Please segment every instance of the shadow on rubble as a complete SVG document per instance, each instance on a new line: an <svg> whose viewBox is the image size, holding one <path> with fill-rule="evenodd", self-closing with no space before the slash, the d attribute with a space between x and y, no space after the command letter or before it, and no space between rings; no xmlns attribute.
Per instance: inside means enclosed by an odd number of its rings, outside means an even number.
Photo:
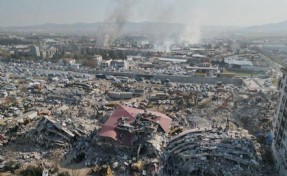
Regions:
<svg viewBox="0 0 287 176"><path fill-rule="evenodd" d="M54 136L49 136L41 137L41 134L35 135L34 138L27 137L30 133L34 134L34 130L30 130L24 135L15 137L14 139L10 139L3 147L4 152L6 149L14 153L18 153L16 157L17 157L26 161L32 161L32 160L41 162L44 160L50 161L55 164L59 163L61 167L69 169L80 169L88 166L86 160L88 157L88 152L91 151L90 146L90 136L76 136L69 139L71 140L56 141Z"/></svg>
<svg viewBox="0 0 287 176"><path fill-rule="evenodd" d="M37 141L36 142L37 136L33 136L33 133L34 129L29 129L27 132L25 125L27 124L13 124L3 130L4 135L7 140L7 141L3 146L4 149L8 147L9 151L16 152L23 152L21 153L30 152L41 152L45 151L45 147L44 149Z"/></svg>
<svg viewBox="0 0 287 176"><path fill-rule="evenodd" d="M92 150L90 142L93 135L91 134L87 136L76 136L71 139L70 144L62 154L59 163L61 167L69 169L80 169L88 166L87 161L88 156L94 154L89 152Z"/></svg>
<svg viewBox="0 0 287 176"><path fill-rule="evenodd" d="M7 141L3 146L2 151L8 151L15 154L14 159L18 158L27 161L32 161L32 160L41 162L46 159L55 163L59 163L64 166L70 163L76 164L76 166L81 166L82 161L85 157L83 151L87 150L88 143L90 136L84 134L80 129L71 131L64 127L59 125L51 119L46 117L37 121L28 123L14 124L6 128L4 134ZM72 168L75 168L73 164Z"/></svg>

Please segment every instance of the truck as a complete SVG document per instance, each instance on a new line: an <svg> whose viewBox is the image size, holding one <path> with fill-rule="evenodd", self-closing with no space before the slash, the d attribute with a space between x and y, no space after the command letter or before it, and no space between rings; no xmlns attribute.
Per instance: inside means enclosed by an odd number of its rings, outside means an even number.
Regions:
<svg viewBox="0 0 287 176"><path fill-rule="evenodd" d="M102 79L106 79L107 78L106 75L102 74L96 74L96 78Z"/></svg>

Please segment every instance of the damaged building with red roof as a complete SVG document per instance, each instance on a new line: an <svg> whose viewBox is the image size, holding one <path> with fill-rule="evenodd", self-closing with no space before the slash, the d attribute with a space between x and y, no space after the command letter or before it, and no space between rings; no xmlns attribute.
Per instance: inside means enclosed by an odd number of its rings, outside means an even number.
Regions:
<svg viewBox="0 0 287 176"><path fill-rule="evenodd" d="M170 129L171 124L172 120L164 114L158 112L143 110L121 105L119 105L112 114L104 124L99 132L96 144L110 146L112 147L117 146L134 149L136 151L137 155L142 154L147 154L150 156L159 156L164 146L167 141L167 135Z"/></svg>

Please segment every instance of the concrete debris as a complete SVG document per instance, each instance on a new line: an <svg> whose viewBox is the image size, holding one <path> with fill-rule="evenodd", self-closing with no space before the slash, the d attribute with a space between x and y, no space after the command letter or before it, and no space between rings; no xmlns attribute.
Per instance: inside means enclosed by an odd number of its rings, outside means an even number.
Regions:
<svg viewBox="0 0 287 176"><path fill-rule="evenodd" d="M273 172L272 167L267 161L268 153L272 140L270 136L271 120L277 95L276 91L262 91L258 89L254 91L240 79L227 79L216 76L212 66L210 75L206 77L200 77L186 76L178 81L176 75L168 75L157 76L146 73L129 74L122 72L118 75L95 74L91 69L92 74L76 72L68 69L62 71L42 69L34 64L13 65L9 62L0 61L4 75L0 75L3 85L0 89L0 162L1 170L12 159L17 161L11 166L28 166L32 164L39 164L44 165L50 162L59 167L71 171L74 167L85 171L80 175L114 175L118 176L137 175L227 175L258 175ZM166 68L182 71L184 67L172 65ZM44 175L56 174L49 169ZM10 72L16 68L22 71ZM191 69L186 74L193 73ZM200 68L196 66L188 69ZM51 168L47 166L42 168Z"/></svg>
<svg viewBox="0 0 287 176"><path fill-rule="evenodd" d="M168 144L163 155L162 160L163 165L162 174L167 176L194 175L221 175L225 176L234 175L253 175L257 176L261 175L261 168L258 159L256 149L250 136L237 131L230 131L226 132L222 130L214 128L210 129L202 129L195 129L186 131L180 135L172 139Z"/></svg>

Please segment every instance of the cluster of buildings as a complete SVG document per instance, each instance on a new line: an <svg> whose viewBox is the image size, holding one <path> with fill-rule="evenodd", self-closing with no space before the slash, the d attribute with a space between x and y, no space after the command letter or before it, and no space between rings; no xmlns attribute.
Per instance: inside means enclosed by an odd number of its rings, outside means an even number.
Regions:
<svg viewBox="0 0 287 176"><path fill-rule="evenodd" d="M40 58L47 59L52 58L58 51L59 50L55 47L50 45L41 46L37 45L15 45L17 46L12 46L12 47L8 49L11 56L16 56L14 55L20 56L36 58Z"/></svg>
<svg viewBox="0 0 287 176"><path fill-rule="evenodd" d="M248 50L240 53L232 52L234 53L225 54L213 49L193 48L189 48L184 50L178 49L169 53L153 53L149 56L140 53L137 55L127 55L127 59L123 60L104 60L100 61L99 68L103 70L113 71L118 69L128 72L147 72L156 74L159 70L155 69L165 69L164 74L178 74L193 75L192 72L203 73L210 75L221 73L227 71L236 72L259 73L266 73L270 68L270 64L266 57L253 50ZM180 67L180 71L175 72L169 67ZM171 71L167 71L168 68Z"/></svg>
<svg viewBox="0 0 287 176"><path fill-rule="evenodd" d="M104 70L109 69L128 69L129 63L128 65L128 61L124 60L115 60L109 59L111 60L101 60L99 64L99 68Z"/></svg>
<svg viewBox="0 0 287 176"><path fill-rule="evenodd" d="M153 72L157 69L167 69L172 70L170 66L178 66L182 68L180 71L173 71L170 74L179 74L184 72L187 75L193 75L192 72L207 73L213 75L219 72L228 71L262 73L267 72L270 68L270 64L266 58L258 52L259 50L253 47L255 45L245 46L242 44L225 40L215 40L214 42L200 45L189 45L185 46L178 44L169 45L169 52L158 50L155 48L137 47L130 44L129 46L122 46L121 42L125 43L138 40L138 36L132 37L128 37L122 40L116 40L117 45L106 47L100 46L94 42L98 39L93 36L87 36L77 37L78 36L63 37L47 36L37 40L28 37L20 40L27 40L32 44L16 44L5 48L12 55L46 59L52 59L56 55L58 60L55 62L61 65L69 65L74 69L78 69L82 67L91 67L103 70L120 70L134 72L145 72L142 70L147 70L147 72ZM93 62L97 64L83 64L82 60L77 59L78 56L88 56L87 62ZM71 63L63 62L67 58L75 59L75 62ZM163 74L169 74L168 70ZM146 43L152 44L151 40Z"/></svg>

